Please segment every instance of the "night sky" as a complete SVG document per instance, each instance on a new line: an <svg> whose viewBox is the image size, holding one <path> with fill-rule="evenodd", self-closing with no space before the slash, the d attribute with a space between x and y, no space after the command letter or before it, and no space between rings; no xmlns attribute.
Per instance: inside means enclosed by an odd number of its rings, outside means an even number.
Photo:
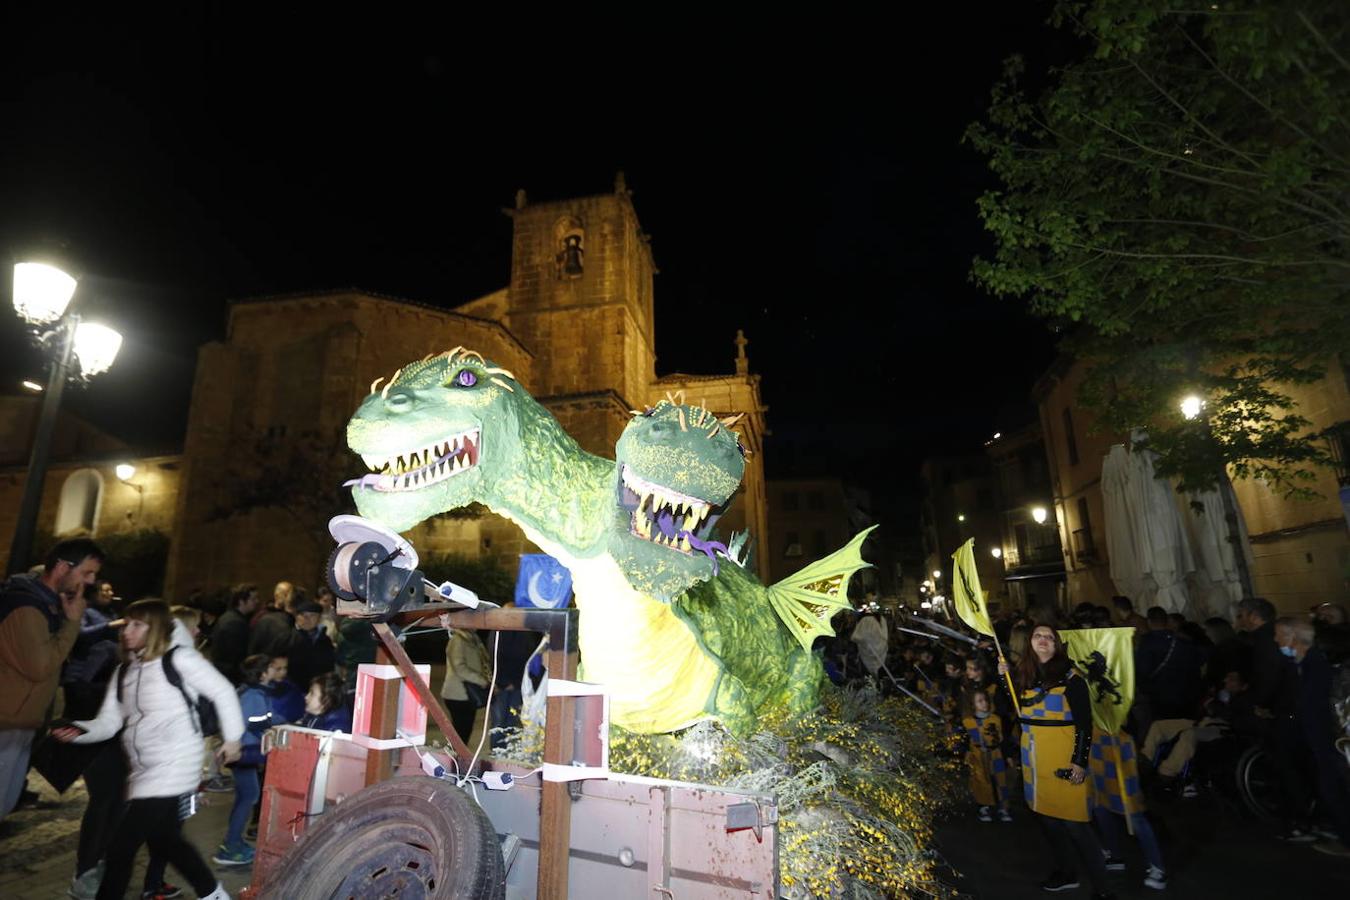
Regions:
<svg viewBox="0 0 1350 900"><path fill-rule="evenodd" d="M116 368L66 401L85 416L146 447L173 447L181 438L197 345L223 335L226 298L352 285L451 307L507 284L511 221L501 213L521 187L537 200L606 192L622 168L657 259L658 373L731 371L735 329L744 328L770 411L769 474L844 474L885 492L911 493L920 459L934 451L972 449L1012 421L1053 350L1050 334L1014 302L986 298L967 281L970 259L988 246L973 209L976 195L991 184L981 160L958 142L966 124L981 114L1005 56L1023 51L1035 70L1066 53L1066 40L1045 26L1043 4L955 6L947 18L898 30L875 21L849 20L576 24L538 38L521 37L521 22L494 26L450 19L322 20L312 17L242 19L211 11L67 24L8 21L0 104L0 247L15 261L32 250L61 244L83 272L79 302L127 336ZM0 315L0 373L6 388L40 372L16 316Z"/></svg>

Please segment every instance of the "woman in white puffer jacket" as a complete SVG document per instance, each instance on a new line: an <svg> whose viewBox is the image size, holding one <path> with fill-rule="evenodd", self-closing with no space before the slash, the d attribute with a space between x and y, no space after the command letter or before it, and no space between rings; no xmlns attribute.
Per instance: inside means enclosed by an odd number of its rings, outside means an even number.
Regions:
<svg viewBox="0 0 1350 900"><path fill-rule="evenodd" d="M201 735L195 712L188 703L203 695L215 705L224 743L221 753L227 761L238 757L244 725L235 689L190 643L175 633L175 622L166 603L159 600L142 600L127 607L121 640L126 661L115 671L97 718L54 730L57 739L89 744L110 739L120 731L128 762L127 811L106 852L106 870L97 895L100 900L121 900L127 887L136 855L143 843L174 866L201 897L218 900L229 897L197 850L182 836L181 825L195 802L201 767ZM183 684L183 691L170 682L164 670L163 658L172 649L172 664Z"/></svg>

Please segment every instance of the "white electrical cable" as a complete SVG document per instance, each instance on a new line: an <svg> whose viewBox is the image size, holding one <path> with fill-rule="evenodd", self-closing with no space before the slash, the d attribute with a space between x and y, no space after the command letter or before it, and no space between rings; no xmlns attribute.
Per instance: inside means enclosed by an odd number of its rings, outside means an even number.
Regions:
<svg viewBox="0 0 1350 900"><path fill-rule="evenodd" d="M463 780L467 781L473 770L491 728L491 704L494 693L498 662L498 654L500 639L500 631L495 631L491 679L485 706L485 718L483 730L474 755L467 768L468 772ZM463 787L463 781L459 785ZM474 795L477 800L475 790Z"/></svg>

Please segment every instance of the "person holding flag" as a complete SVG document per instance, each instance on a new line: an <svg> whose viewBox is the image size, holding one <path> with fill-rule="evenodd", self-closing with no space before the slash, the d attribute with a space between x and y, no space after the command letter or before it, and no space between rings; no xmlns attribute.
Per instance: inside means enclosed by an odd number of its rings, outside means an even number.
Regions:
<svg viewBox="0 0 1350 900"><path fill-rule="evenodd" d="M1074 671L1059 634L1052 625L1038 624L1031 631L1030 652L1019 663L1015 682L995 636L999 672L1007 679L1018 709L1022 733L1021 748L1024 795L1050 845L1056 867L1041 887L1050 893L1078 888L1075 857L1085 865L1096 897L1108 897L1104 854L1090 823L1087 772L1091 735L1091 706L1086 681ZM959 617L980 634L994 635L977 578L972 538L953 554L955 572L953 582L954 601Z"/></svg>
<svg viewBox="0 0 1350 900"><path fill-rule="evenodd" d="M1166 873L1159 843L1148 816L1139 777L1136 744L1124 728L1135 693L1133 627L1065 630L1063 634L1070 659L1088 681L1093 727L1090 757L1090 801L1092 813L1108 852L1106 869L1119 872L1126 867L1120 856L1120 818L1124 817L1128 830L1135 836L1147 864L1144 886L1158 891L1167 888Z"/></svg>
<svg viewBox="0 0 1350 900"><path fill-rule="evenodd" d="M1051 893L1077 888L1076 862L1085 864L1096 897L1107 897L1105 855L1090 823L1087 769L1092 736L1090 691L1083 677L1073 670L1062 639L1054 627L1040 623L1032 629L1029 654L1018 664L1015 682L1020 691L1019 698L1024 795L1050 845L1055 868L1041 887ZM1000 661L1000 673L1009 674L1007 663Z"/></svg>

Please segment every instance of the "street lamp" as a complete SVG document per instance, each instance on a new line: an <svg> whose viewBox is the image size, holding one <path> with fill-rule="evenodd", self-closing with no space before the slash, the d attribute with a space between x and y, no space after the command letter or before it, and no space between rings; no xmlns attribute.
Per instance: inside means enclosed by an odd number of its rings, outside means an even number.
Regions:
<svg viewBox="0 0 1350 900"><path fill-rule="evenodd" d="M995 546L991 548L991 555L996 559L1001 559L1003 553L1000 547Z"/></svg>
<svg viewBox="0 0 1350 900"><path fill-rule="evenodd" d="M129 482L135 475L137 470L134 465L126 463L122 463L115 466L115 474L118 479L123 482Z"/></svg>
<svg viewBox="0 0 1350 900"><path fill-rule="evenodd" d="M1199 415L1204 405L1203 400L1198 396L1193 394L1187 396L1181 400L1179 406L1184 418L1188 420L1193 420Z"/></svg>
<svg viewBox="0 0 1350 900"><path fill-rule="evenodd" d="M69 310L77 284L76 279L50 265L28 262L15 265L12 302L16 311L34 330L44 351L50 354L49 376L34 436L25 484L8 561L8 569L11 574L24 571L28 566L49 458L51 441L66 380L72 376L85 379L107 370L116 358L122 339L120 334L107 326L82 322L79 315Z"/></svg>
<svg viewBox="0 0 1350 900"><path fill-rule="evenodd" d="M940 580L942 576L942 572L939 570L934 570L932 574L935 581Z"/></svg>
<svg viewBox="0 0 1350 900"><path fill-rule="evenodd" d="M1047 520L1048 516L1048 512L1046 508L1042 506L1036 506L1031 509L1031 514L1034 521L1038 524L1044 524Z"/></svg>

